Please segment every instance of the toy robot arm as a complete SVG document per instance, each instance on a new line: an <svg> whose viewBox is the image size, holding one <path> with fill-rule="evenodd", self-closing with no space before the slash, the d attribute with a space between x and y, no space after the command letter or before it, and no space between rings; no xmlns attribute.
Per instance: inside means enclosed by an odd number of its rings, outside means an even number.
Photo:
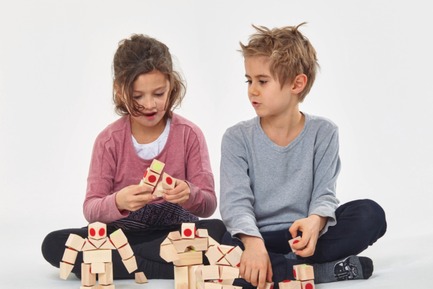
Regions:
<svg viewBox="0 0 433 289"><path fill-rule="evenodd" d="M79 251L81 251L82 248L85 242L85 238L84 240L81 236L74 234L70 234L65 244L66 248L64 252L64 254L60 263L60 278L66 280L73 268Z"/></svg>
<svg viewBox="0 0 433 289"><path fill-rule="evenodd" d="M136 259L134 255L134 253L129 243L128 242L127 238L121 229L118 229L109 236L110 240L114 246L115 246L119 253L121 257L123 263L128 272L131 273L137 270L138 269Z"/></svg>

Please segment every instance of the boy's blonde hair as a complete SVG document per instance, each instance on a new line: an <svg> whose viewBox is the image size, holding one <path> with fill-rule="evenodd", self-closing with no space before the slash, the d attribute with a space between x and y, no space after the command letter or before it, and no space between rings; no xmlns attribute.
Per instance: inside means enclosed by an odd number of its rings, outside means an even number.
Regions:
<svg viewBox="0 0 433 289"><path fill-rule="evenodd" d="M304 22L296 26L288 26L280 28L276 28L270 29L263 26L252 26L256 29L256 33L252 34L247 45L240 43L242 53L244 57L265 56L270 58L270 71L273 77L277 78L282 86L287 83L292 83L297 75L304 74L307 76L307 83L304 89L299 95L299 102L303 101L310 90L314 82L318 65L315 49L307 38L299 31L299 27L307 23Z"/></svg>

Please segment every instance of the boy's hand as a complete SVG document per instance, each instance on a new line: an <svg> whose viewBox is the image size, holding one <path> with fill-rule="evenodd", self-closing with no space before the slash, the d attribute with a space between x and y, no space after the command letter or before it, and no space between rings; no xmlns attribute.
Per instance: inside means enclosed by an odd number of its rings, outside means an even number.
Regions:
<svg viewBox="0 0 433 289"><path fill-rule="evenodd" d="M141 208L153 200L151 192L152 192L153 188L145 184L141 184L139 185L131 185L124 188L117 192L115 197L116 203L117 208L121 211L127 210L128 211L135 211Z"/></svg>
<svg viewBox="0 0 433 289"><path fill-rule="evenodd" d="M191 193L189 185L184 181L176 179L175 184L175 188L170 190L165 190L163 196L163 198L165 201L177 204L182 204L189 200L190 194Z"/></svg>
<svg viewBox="0 0 433 289"><path fill-rule="evenodd" d="M250 236L245 235L241 235L240 237L244 245L245 249L242 254L241 258L240 267L240 276L248 282L255 286L259 289L265 289L265 282L272 282L272 274L273 276L272 268L268 253L266 249L263 241L261 238Z"/></svg>
<svg viewBox="0 0 433 289"><path fill-rule="evenodd" d="M297 220L292 225L289 230L293 239L298 236L298 232L302 232L301 240L292 246L296 254L302 257L309 257L313 255L315 251L316 246L319 235L319 233L323 228L327 222L327 218L316 215L310 215L309 217Z"/></svg>

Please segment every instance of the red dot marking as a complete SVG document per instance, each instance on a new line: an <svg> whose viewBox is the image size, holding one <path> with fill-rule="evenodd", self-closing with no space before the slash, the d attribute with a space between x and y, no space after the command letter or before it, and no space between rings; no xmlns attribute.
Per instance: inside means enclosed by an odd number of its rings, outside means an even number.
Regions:
<svg viewBox="0 0 433 289"><path fill-rule="evenodd" d="M288 283L292 281L290 280L283 280L282 282L284 283Z"/></svg>
<svg viewBox="0 0 433 289"><path fill-rule="evenodd" d="M99 231L99 236L104 236L105 234L105 229L104 228L100 228Z"/></svg>
<svg viewBox="0 0 433 289"><path fill-rule="evenodd" d="M293 270L293 275L296 280L296 270Z"/></svg>
<svg viewBox="0 0 433 289"><path fill-rule="evenodd" d="M235 266L240 267L240 263L239 263Z"/></svg>
<svg viewBox="0 0 433 289"><path fill-rule="evenodd" d="M90 236L93 236L91 237L95 236L96 233L94 228L91 228L89 231Z"/></svg>
<svg viewBox="0 0 433 289"><path fill-rule="evenodd" d="M156 181L156 177L153 175L152 175L148 177L149 182L154 183Z"/></svg>
<svg viewBox="0 0 433 289"><path fill-rule="evenodd" d="M184 231L184 235L187 237L191 236L192 234L192 230L190 229L185 229Z"/></svg>
<svg viewBox="0 0 433 289"><path fill-rule="evenodd" d="M299 240L295 240L294 242L293 240L293 244L295 244L299 242Z"/></svg>
<svg viewBox="0 0 433 289"><path fill-rule="evenodd" d="M146 170L144 173L143 178L145 178L147 174L148 171Z"/></svg>
<svg viewBox="0 0 433 289"><path fill-rule="evenodd" d="M167 177L166 179L166 183L170 185L174 182L173 181L171 177Z"/></svg>
<svg viewBox="0 0 433 289"><path fill-rule="evenodd" d="M313 285L311 283L307 283L305 287L305 289L313 289Z"/></svg>

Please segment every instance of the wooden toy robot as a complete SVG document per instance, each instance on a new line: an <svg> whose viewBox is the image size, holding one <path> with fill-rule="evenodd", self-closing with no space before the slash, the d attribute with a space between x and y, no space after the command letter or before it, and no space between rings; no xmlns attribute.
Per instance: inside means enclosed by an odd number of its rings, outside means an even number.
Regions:
<svg viewBox="0 0 433 289"><path fill-rule="evenodd" d="M87 288L92 289L98 288L105 289L114 289L113 278L112 249L117 249L128 272L130 273L137 270L137 263L132 249L126 237L120 228L108 236L105 223L95 222L88 225L88 238L83 238L75 234L70 234L66 243L66 248L60 266L60 278L67 279L74 266L78 252L83 251L83 262L81 265L81 289ZM142 271L135 274L136 283L141 283L148 282ZM98 277L99 286L96 285L96 277Z"/></svg>

